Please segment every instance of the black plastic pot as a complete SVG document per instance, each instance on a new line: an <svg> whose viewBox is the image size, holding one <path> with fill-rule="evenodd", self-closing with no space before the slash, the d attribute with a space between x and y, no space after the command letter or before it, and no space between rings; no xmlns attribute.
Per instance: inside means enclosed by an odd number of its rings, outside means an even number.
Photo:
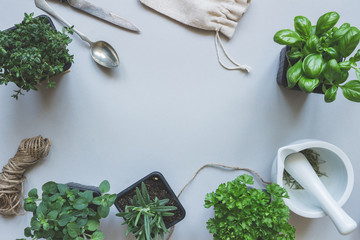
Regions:
<svg viewBox="0 0 360 240"><path fill-rule="evenodd" d="M287 59L286 52L290 50L290 46L286 46L281 50L279 60L279 66L277 74L277 83L282 86L288 89L293 90L304 92L297 86L299 85L296 85L292 88L288 88L287 79L287 71L289 67L289 60ZM318 87L314 89L313 93L315 93L324 94L320 85ZM291 64L295 64L297 62L295 62Z"/></svg>
<svg viewBox="0 0 360 240"><path fill-rule="evenodd" d="M83 185L78 183L72 182L65 184L71 189L79 189L81 191L91 191L93 192L93 196L96 197L101 196L102 194L99 188L94 186Z"/></svg>
<svg viewBox="0 0 360 240"><path fill-rule="evenodd" d="M174 215L171 221L167 221L169 217L164 217L164 221L166 228L169 228L181 221L185 216L185 210L184 208L171 188L164 177L160 172L155 171L146 176L130 186L118 194L114 204L119 212L123 212L126 205L124 199L132 199L135 194L136 187L141 188L141 183L144 182L146 186L149 193L151 199L157 197L160 199L162 199L159 193L165 194L166 192L170 201L167 205L172 205L177 207L177 210L173 211ZM159 191L153 195L150 187L155 186Z"/></svg>
<svg viewBox="0 0 360 240"><path fill-rule="evenodd" d="M56 28L50 17L46 15L40 15L34 18L44 18L48 20L49 24L50 25L52 29L56 30ZM65 64L63 68L63 72L67 71L69 68L70 70L71 64L72 66L71 62L69 62ZM5 30L6 31L11 31L17 28L18 27L14 26L12 27Z"/></svg>

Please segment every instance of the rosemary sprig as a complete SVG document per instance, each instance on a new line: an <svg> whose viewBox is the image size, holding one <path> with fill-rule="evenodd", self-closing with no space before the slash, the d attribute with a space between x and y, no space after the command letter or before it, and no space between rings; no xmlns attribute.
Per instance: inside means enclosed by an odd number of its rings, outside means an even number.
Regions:
<svg viewBox="0 0 360 240"><path fill-rule="evenodd" d="M303 155L304 154L307 159L314 170L318 176L319 177L323 176L327 176L326 173L321 172L319 166L321 164L325 163L325 160L319 159L319 155L320 156L318 153L311 149L307 149L300 151ZM288 186L292 189L303 189L303 188L289 173L285 170L284 169L283 179Z"/></svg>

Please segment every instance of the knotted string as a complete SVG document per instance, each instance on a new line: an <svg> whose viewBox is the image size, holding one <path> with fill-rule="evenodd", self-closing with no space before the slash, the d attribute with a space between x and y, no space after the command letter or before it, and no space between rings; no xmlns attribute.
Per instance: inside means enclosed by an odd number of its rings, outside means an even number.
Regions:
<svg viewBox="0 0 360 240"><path fill-rule="evenodd" d="M202 170L208 167L221 168L231 170L237 170L246 171L255 176L265 185L267 185L271 183L266 181L254 170L248 168L234 167L228 166L221 164L214 163L210 163L204 165L196 171L194 175L192 177L185 185L177 196L179 199L181 195L187 187L195 178ZM172 235L174 231L175 226L172 226L169 234L166 240L169 240Z"/></svg>
<svg viewBox="0 0 360 240"><path fill-rule="evenodd" d="M0 175L0 214L5 215L18 215L22 207L21 200L23 197L23 184L26 178L24 175L25 171L40 160L48 155L51 145L50 140L39 135L39 136L22 140L14 157L9 160L7 165L4 166Z"/></svg>
<svg viewBox="0 0 360 240"><path fill-rule="evenodd" d="M243 65L239 64L232 59L229 55L225 49L219 34L219 30L218 30L216 31L215 32L215 41L217 56L218 60L222 67L223 67L228 70L239 70L247 72L247 73L251 71L251 67L246 65ZM234 67L229 67L225 65L222 61L220 57L219 48L219 44L224 54L229 61L235 65Z"/></svg>

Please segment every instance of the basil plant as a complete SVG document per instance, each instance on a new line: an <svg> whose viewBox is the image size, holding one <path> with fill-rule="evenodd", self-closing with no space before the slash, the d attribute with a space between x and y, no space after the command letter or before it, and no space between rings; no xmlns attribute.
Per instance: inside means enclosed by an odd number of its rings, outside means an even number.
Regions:
<svg viewBox="0 0 360 240"><path fill-rule="evenodd" d="M339 87L346 99L356 102L360 102L360 68L356 65L360 60L360 48L354 55L350 56L354 51L358 45L360 40L360 31L357 27L352 26L348 23L344 23L339 27L334 27L341 16L336 12L328 12L320 17L314 26L309 19L303 16L296 16L294 19L294 25L295 31L288 29L284 29L277 32L274 36L274 41L279 44L289 46L290 50L288 50L286 55L289 62L289 67L287 71L287 80L288 88L292 88L297 85L301 90L308 93L313 92L315 88L321 87L326 102L331 102L335 100ZM349 73L349 69L354 69L358 79L348 81Z"/></svg>

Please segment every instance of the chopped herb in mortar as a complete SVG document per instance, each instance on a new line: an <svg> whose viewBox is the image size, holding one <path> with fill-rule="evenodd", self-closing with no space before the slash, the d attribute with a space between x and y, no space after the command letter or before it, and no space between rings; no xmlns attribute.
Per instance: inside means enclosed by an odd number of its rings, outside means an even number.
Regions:
<svg viewBox="0 0 360 240"><path fill-rule="evenodd" d="M320 155L318 153L311 149L306 149L302 151L300 151L300 152L305 155L305 156L311 165L318 176L319 177L323 176L327 176L326 173L321 172L319 166L320 164L325 163L325 161L320 159L319 158ZM289 173L285 170L284 169L283 179L288 186L292 189L303 189L303 188Z"/></svg>

